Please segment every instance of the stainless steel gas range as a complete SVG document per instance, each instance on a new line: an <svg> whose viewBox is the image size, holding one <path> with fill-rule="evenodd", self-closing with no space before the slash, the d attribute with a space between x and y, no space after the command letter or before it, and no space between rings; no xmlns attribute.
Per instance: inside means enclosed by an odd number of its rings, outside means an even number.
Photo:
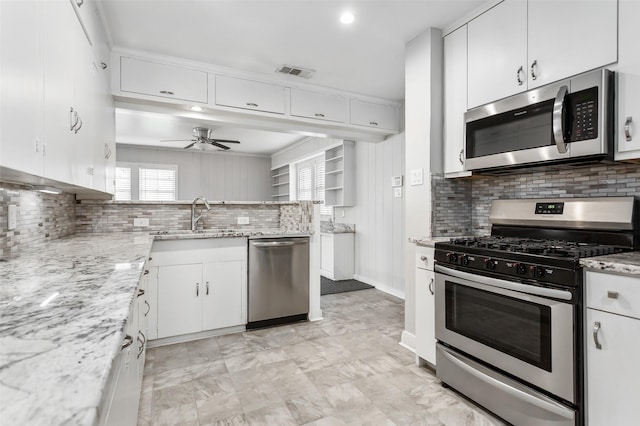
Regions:
<svg viewBox="0 0 640 426"><path fill-rule="evenodd" d="M443 382L509 422L519 426L578 425L583 423L582 272L579 262L580 258L640 249L639 200L633 197L497 200L492 203L490 215L491 237L461 238L435 244L435 287L437 352L436 357L437 375Z"/></svg>

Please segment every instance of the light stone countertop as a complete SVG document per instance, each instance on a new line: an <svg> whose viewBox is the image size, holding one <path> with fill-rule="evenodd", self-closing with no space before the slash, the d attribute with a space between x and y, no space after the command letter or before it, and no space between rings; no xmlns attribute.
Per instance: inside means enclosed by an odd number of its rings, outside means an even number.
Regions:
<svg viewBox="0 0 640 426"><path fill-rule="evenodd" d="M134 302L144 265L154 240L233 237L241 236L250 237L307 236L311 234L274 230L234 233L178 231L156 236L142 233L78 234L52 241L40 250L0 263L0 423L10 425L95 425L98 420L98 411L114 360L119 354L130 306Z"/></svg>
<svg viewBox="0 0 640 426"><path fill-rule="evenodd" d="M640 275L640 251L636 251L632 252L628 252L611 255L600 256L589 258L581 259L580 264L586 268L610 272L634 275Z"/></svg>
<svg viewBox="0 0 640 426"><path fill-rule="evenodd" d="M457 239L458 238L474 238L469 236L444 236L442 237L427 237L409 238L408 241L418 246L427 247L431 247L433 248L436 242L448 242L453 238Z"/></svg>

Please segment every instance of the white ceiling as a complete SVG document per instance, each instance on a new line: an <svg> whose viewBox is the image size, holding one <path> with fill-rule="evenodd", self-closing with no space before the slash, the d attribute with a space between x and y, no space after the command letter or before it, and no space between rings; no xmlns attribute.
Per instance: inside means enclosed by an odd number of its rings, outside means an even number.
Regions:
<svg viewBox="0 0 640 426"><path fill-rule="evenodd" d="M267 75L287 81L297 81L397 101L404 100L404 45L427 27L442 28L482 5L486 0L363 0L345 1L323 0L99 0L113 46L192 60ZM116 142L121 143L180 148L181 144L159 143L161 139L190 138L193 126L211 127L211 123L199 123L194 119L119 110L116 123ZM270 154L300 139L301 135L218 126L212 131L215 138L242 140L240 145L232 145L232 152L262 154ZM315 74L308 80L273 72L283 63L315 70ZM356 21L349 26L339 23L339 15L346 10L353 11Z"/></svg>
<svg viewBox="0 0 640 426"><path fill-rule="evenodd" d="M188 145L192 139L194 127L205 127L212 130L211 137L217 139L239 140L241 144L228 144L231 148L230 153L246 153L262 155L269 155L303 138L301 135L266 131L226 126L222 127L214 125L206 121L163 114L122 109L116 109L116 142L122 144L180 149ZM184 139L186 142L159 142L167 139ZM197 150L196 146L190 149ZM212 151L218 151L215 147Z"/></svg>

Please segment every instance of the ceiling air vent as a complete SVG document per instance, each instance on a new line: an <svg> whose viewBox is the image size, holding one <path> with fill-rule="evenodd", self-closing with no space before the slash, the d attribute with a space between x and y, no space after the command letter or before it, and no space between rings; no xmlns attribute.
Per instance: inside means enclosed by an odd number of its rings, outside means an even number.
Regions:
<svg viewBox="0 0 640 426"><path fill-rule="evenodd" d="M300 67L285 65L283 65L277 69L276 72L287 74L308 79L312 76L315 71L313 70L305 69Z"/></svg>

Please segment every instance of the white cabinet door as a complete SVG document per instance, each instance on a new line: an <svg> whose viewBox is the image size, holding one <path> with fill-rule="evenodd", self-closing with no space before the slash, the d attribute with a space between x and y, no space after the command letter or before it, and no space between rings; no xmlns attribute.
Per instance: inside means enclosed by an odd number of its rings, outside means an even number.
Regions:
<svg viewBox="0 0 640 426"><path fill-rule="evenodd" d="M435 316L434 279L434 272L423 268L416 268L415 282L416 302L415 310L416 312L416 322L415 326L416 332L416 354L421 358L433 365L436 364Z"/></svg>
<svg viewBox="0 0 640 426"><path fill-rule="evenodd" d="M157 63L123 56L121 60L121 72L120 89L124 92L130 92L174 99L206 103L208 98L208 77L207 72L170 65Z"/></svg>
<svg viewBox="0 0 640 426"><path fill-rule="evenodd" d="M321 244L321 262L320 269L321 275L333 280L334 278L333 274L334 268L334 239L332 234L321 234L320 238Z"/></svg>
<svg viewBox="0 0 640 426"><path fill-rule="evenodd" d="M242 278L247 274L243 261L232 261L226 262L204 263L203 270L204 291L202 295L202 331L241 325L247 323L243 317L243 287L246 287L246 281Z"/></svg>
<svg viewBox="0 0 640 426"><path fill-rule="evenodd" d="M0 165L39 176L42 172L42 150L39 141L42 129L42 75L43 71L41 38L42 34L42 3L33 1L0 1Z"/></svg>
<svg viewBox="0 0 640 426"><path fill-rule="evenodd" d="M617 70L618 88L617 86L618 110L616 128L617 144L616 160L640 158L640 96L640 50L637 43L640 38L640 26L637 21L640 14L640 2L631 0L620 0L619 5L619 58Z"/></svg>
<svg viewBox="0 0 640 426"><path fill-rule="evenodd" d="M444 173L458 173L464 171L464 114L467 110L467 27L466 25L447 35L444 39L444 97L445 117L444 140L445 145L444 154Z"/></svg>
<svg viewBox="0 0 640 426"><path fill-rule="evenodd" d="M506 0L468 23L468 105L469 109L524 91L527 87L527 75L526 71L527 63L527 2L523 0Z"/></svg>
<svg viewBox="0 0 640 426"><path fill-rule="evenodd" d="M173 336L201 331L201 300L200 295L203 290L202 275L202 264L163 266L158 268L158 338Z"/></svg>
<svg viewBox="0 0 640 426"><path fill-rule="evenodd" d="M350 120L351 124L383 129L394 130L398 129L399 113L398 109L395 105L382 104L360 100L352 99L350 102Z"/></svg>
<svg viewBox="0 0 640 426"><path fill-rule="evenodd" d="M259 111L284 114L285 110L285 87L277 85L264 83L232 77L219 75L215 75L215 101L216 105L226 106Z"/></svg>
<svg viewBox="0 0 640 426"><path fill-rule="evenodd" d="M612 314L592 309L587 309L585 332L585 340L587 348L587 405L587 424L592 426L607 425L625 425L634 424L640 417L640 388L637 382L640 375L640 364L637 357L640 352L640 320ZM593 335L595 322L601 323L597 334L601 349L596 348Z"/></svg>
<svg viewBox="0 0 640 426"><path fill-rule="evenodd" d="M343 123L346 122L347 110L347 100L344 96L326 94L293 88L291 90L291 115L296 116Z"/></svg>
<svg viewBox="0 0 640 426"><path fill-rule="evenodd" d="M528 1L528 59L527 68L529 89L533 88L616 62L617 58L617 0L584 1L565 0L555 1Z"/></svg>

